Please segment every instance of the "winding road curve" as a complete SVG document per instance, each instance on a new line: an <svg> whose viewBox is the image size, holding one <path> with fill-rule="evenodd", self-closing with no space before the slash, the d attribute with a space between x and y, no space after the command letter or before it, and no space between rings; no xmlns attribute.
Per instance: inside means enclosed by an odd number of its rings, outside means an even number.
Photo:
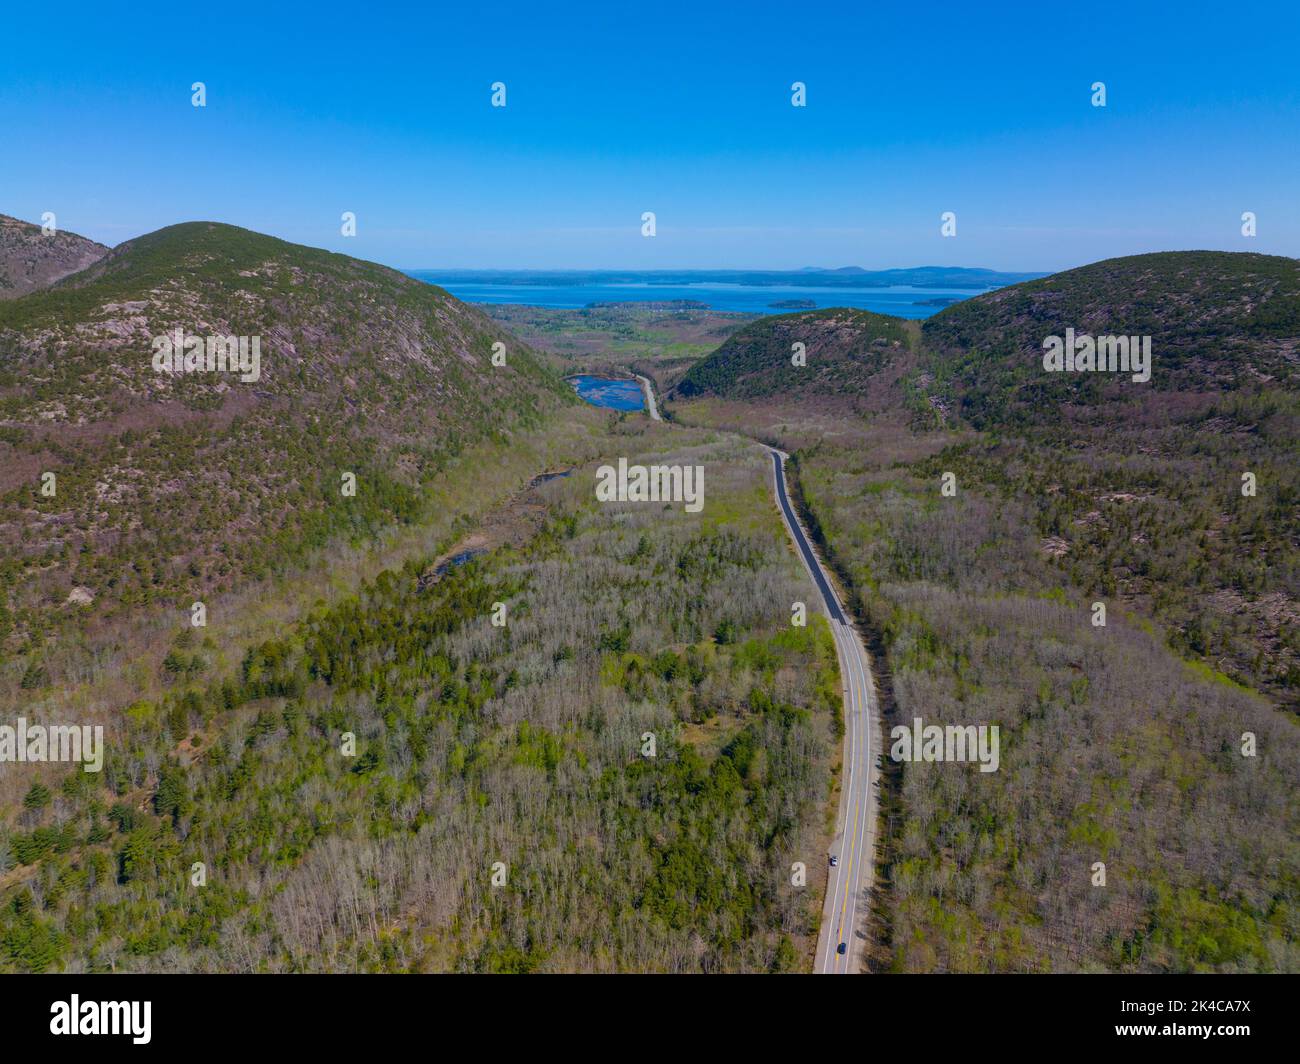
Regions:
<svg viewBox="0 0 1300 1064"><path fill-rule="evenodd" d="M844 694L845 737L840 800L831 852L838 862L828 869L828 883L814 969L818 974L851 974L860 970L864 939L858 924L867 917L873 880L879 777L878 752L873 752L879 741L879 709L868 656L788 498L783 464L789 455L768 447L773 462L775 495L791 538L821 596L835 640Z"/></svg>

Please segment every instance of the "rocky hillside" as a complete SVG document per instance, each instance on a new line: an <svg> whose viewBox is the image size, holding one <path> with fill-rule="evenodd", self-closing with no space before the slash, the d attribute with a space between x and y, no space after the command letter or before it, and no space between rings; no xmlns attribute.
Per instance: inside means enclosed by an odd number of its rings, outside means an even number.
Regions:
<svg viewBox="0 0 1300 1064"><path fill-rule="evenodd" d="M46 235L39 226L0 214L0 300L13 299L45 287L96 262L109 252L109 248L72 233L57 231Z"/></svg>
<svg viewBox="0 0 1300 1064"><path fill-rule="evenodd" d="M501 440L572 400L570 391L524 347L479 312L436 288L384 267L219 224L188 222L130 241L51 289L0 305L0 646L26 650L64 616L91 609L108 613L158 600L178 604L273 570L342 532L356 538L395 520L411 518L422 504L421 486L466 443L493 433ZM227 337L246 360L240 373L217 367ZM202 338L200 367L183 359L188 336ZM208 369L208 337L223 337ZM504 344L504 366L492 362L495 343ZM344 493L353 473L356 494ZM179 364L166 358L179 345Z"/></svg>

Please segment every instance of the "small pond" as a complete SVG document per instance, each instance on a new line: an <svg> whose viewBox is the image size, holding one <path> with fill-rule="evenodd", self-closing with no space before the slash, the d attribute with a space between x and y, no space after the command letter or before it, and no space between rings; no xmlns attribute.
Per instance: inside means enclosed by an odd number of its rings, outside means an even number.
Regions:
<svg viewBox="0 0 1300 1064"><path fill-rule="evenodd" d="M584 400L596 406L621 411L639 411L645 409L644 396L640 382L634 379L614 379L590 375L579 375L569 378L570 383Z"/></svg>

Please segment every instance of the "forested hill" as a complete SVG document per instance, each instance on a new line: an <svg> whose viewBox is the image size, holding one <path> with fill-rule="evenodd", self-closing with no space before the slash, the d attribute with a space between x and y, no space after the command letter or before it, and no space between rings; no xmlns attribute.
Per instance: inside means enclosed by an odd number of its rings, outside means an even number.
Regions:
<svg viewBox="0 0 1300 1064"><path fill-rule="evenodd" d="M938 401L977 427L1002 428L1025 422L1056 422L1060 403L1090 408L1149 405L1149 391L1209 396L1241 391L1300 388L1300 261L1275 256L1216 252L1169 252L1109 260L1007 287L957 303L924 321L920 346L904 320L845 307L765 317L740 330L686 374L671 397L686 400L707 396L735 399L797 398L803 396L858 396L878 385L881 370L900 368L900 355L916 348L924 353L921 379ZM1044 339L1065 336L1068 328L1078 335L1150 337L1153 352L1150 388L1133 388L1130 375L1044 373ZM803 343L808 364L801 370L790 361L794 344Z"/></svg>
<svg viewBox="0 0 1300 1064"><path fill-rule="evenodd" d="M717 350L691 368L677 386L671 398L691 399L703 396L716 396L733 399L759 399L810 396L847 398L865 393L875 373L889 365L909 349L912 338L904 319L848 308L829 309L765 317L743 328L725 341ZM797 352L807 361L803 366L794 361Z"/></svg>
<svg viewBox="0 0 1300 1064"><path fill-rule="evenodd" d="M184 602L276 568L343 531L355 537L416 512L422 484L469 441L492 434L503 440L573 400L569 389L523 346L478 311L440 290L384 267L220 224L197 222L173 226L121 245L93 265L51 288L0 304L0 582L0 648L14 654L29 648L29 636L70 613L111 612L159 600ZM259 339L260 361L255 373L159 371L157 341L178 331L188 335ZM355 496L341 491L346 473L356 475ZM501 342L504 365L493 364L493 344Z"/></svg>
<svg viewBox="0 0 1300 1064"><path fill-rule="evenodd" d="M1300 260L1257 254L1196 251L1159 253L1112 259L1002 289L953 305L923 324L924 345L932 354L930 367L963 417L980 427L1002 428L1011 423L1055 421L1062 403L1109 410L1187 410L1195 401L1186 397L1300 389ZM1078 335L1151 337L1152 380L1138 386L1125 374L1043 373L1044 339L1064 335L1068 328ZM1151 392L1180 393L1184 399L1152 398Z"/></svg>
<svg viewBox="0 0 1300 1064"><path fill-rule="evenodd" d="M959 476L1033 503L1043 541L1075 581L1087 589L1146 609L1167 625L1173 646L1291 705L1300 704L1300 261L1246 253L1172 252L1109 260L977 297L935 315L923 326L923 350L913 389L920 417L943 411L948 425L967 424L986 431L980 442L952 450L941 461ZM1141 384L1125 373L1048 373L1043 370L1044 338L1064 335L1069 327L1077 334L1147 336L1151 338L1151 380Z"/></svg>

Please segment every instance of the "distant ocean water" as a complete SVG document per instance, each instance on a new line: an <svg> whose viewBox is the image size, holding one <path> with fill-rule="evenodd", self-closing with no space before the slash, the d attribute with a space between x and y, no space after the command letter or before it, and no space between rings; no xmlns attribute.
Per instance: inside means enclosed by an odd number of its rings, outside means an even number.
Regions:
<svg viewBox="0 0 1300 1064"><path fill-rule="evenodd" d="M781 286L757 286L719 283L668 285L640 283L568 285L548 285L439 282L436 274L421 271L412 275L442 287L464 302L496 304L520 304L552 308L580 309L593 302L628 302L692 300L707 304L712 310L761 314L789 313L798 308L772 308L771 303L786 300L812 300L818 309L845 306L919 320L935 313L943 306L923 305L930 300L962 300L994 288L963 289L898 286L868 288Z"/></svg>

